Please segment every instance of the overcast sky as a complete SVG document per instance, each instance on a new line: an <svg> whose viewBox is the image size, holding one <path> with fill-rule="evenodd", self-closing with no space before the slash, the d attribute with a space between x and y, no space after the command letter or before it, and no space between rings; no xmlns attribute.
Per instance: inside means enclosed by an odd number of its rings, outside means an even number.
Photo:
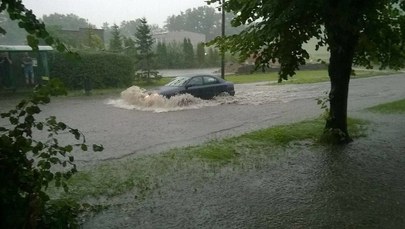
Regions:
<svg viewBox="0 0 405 229"><path fill-rule="evenodd" d="M114 23L120 24L119 23L124 20L132 20L143 17L147 19L149 24L157 24L162 27L168 16L175 15L190 8L193 8L205 5L207 4L203 0L23 0L23 2L28 9L32 9L34 13L39 17L53 13L67 14L72 13L86 19L91 23L100 28L103 22L108 22L110 25Z"/></svg>

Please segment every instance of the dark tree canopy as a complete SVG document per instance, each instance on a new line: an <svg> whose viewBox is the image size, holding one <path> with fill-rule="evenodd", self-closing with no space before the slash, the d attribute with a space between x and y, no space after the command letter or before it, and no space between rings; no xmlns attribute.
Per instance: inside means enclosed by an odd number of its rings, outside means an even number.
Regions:
<svg viewBox="0 0 405 229"><path fill-rule="evenodd" d="M201 33L206 35L207 40L211 40L217 36L221 35L221 13L216 9L212 7L207 6L197 7L199 8L188 9L184 12L182 12L178 15L172 15L167 18L165 28L170 31L178 31L183 30L192 32ZM226 13L226 34L229 35L239 33L245 26L235 27L230 26L230 21L235 16L231 13Z"/></svg>
<svg viewBox="0 0 405 229"><path fill-rule="evenodd" d="M184 38L183 45L184 61L184 65L186 68L190 68L194 66L194 49L192 44L190 40L191 39L188 39Z"/></svg>
<svg viewBox="0 0 405 229"><path fill-rule="evenodd" d="M280 80L293 76L300 65L304 65L309 56L308 52L301 46L312 38L318 39L318 46L326 46L330 49L329 74L331 82L330 101L330 116L327 122L325 130L333 132L341 138L340 142L347 142L351 140L347 132L347 107L348 87L353 63L354 64L370 67L378 63L381 68L389 67L395 69L402 67L405 62L404 44L405 26L404 4L403 0L312 0L305 1L299 0L281 0L265 1L247 0L243 1L235 0L227 0L224 5L225 9L237 15L232 21L233 26L248 25L246 29L237 35L229 36L224 39L218 37L215 41L219 46L224 47L235 53L239 53L242 58L254 57L258 66L267 65L272 62L279 62L281 66L280 72ZM220 0L212 0L208 3L221 2Z"/></svg>
<svg viewBox="0 0 405 229"><path fill-rule="evenodd" d="M85 18L82 18L74 14L64 14L52 13L54 14L44 15L42 19L46 26L51 26L49 25L58 26L62 29L67 30L77 30L80 28L95 28L95 25L90 24Z"/></svg>
<svg viewBox="0 0 405 229"><path fill-rule="evenodd" d="M152 50L152 47L154 43L154 39L152 38L151 29L147 22L145 18L140 19L141 24L137 28L135 35L135 41L137 68L143 73L138 73L138 77L139 76L147 80L151 80L151 76L157 74L157 72L151 70L155 67L154 60L154 54Z"/></svg>
<svg viewBox="0 0 405 229"><path fill-rule="evenodd" d="M113 52L121 52L123 48L122 45L123 44L119 29L119 27L115 24L110 28L112 29L111 34L112 34L112 38L109 41L109 50Z"/></svg>

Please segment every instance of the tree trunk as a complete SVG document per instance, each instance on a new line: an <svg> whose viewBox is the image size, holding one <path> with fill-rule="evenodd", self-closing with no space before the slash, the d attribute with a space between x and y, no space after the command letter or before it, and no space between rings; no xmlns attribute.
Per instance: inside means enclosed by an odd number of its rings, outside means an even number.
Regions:
<svg viewBox="0 0 405 229"><path fill-rule="evenodd" d="M334 41L330 46L330 53L331 53L328 71L331 84L331 89L329 94L330 106L329 116L325 126L325 133L331 134L332 141L341 144L352 142L347 129L347 111L348 99L349 85L352 68L352 64L355 46L357 42L357 37L342 33L338 34L334 34Z"/></svg>

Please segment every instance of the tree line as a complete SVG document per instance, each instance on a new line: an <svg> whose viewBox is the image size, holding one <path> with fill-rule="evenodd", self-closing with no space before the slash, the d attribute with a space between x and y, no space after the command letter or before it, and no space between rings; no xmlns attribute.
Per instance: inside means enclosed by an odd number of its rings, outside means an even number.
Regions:
<svg viewBox="0 0 405 229"><path fill-rule="evenodd" d="M62 14L54 13L49 15L45 15L40 19L47 27L48 32L54 37L59 39L72 49L98 51L102 50L125 54L131 56L136 56L135 41L135 34L138 27L142 24L140 18L134 20L122 21L119 25L115 24L111 25L105 23L101 26L105 33L103 38L94 33L92 29L98 28L87 20L74 14ZM154 67L159 68L181 68L204 67L215 67L220 65L220 58L218 49L211 47L204 47L203 43L193 46L186 38L183 42L157 43L153 43L153 48L155 63ZM177 15L172 15L167 18L166 24L162 28L154 24L148 25L152 33L167 31L176 31L181 30L205 34L208 41L219 35L220 35L221 15L219 11L212 7L206 6L190 9ZM17 45L25 44L27 33L19 28L17 23L9 19L7 13L3 11L0 15L0 26L6 29L7 35L0 37L0 43L4 44ZM233 27L229 24L234 14L226 13L226 33L230 35L240 32L244 26ZM63 30L79 30L79 28L88 28L87 35L80 39L76 37L63 32Z"/></svg>

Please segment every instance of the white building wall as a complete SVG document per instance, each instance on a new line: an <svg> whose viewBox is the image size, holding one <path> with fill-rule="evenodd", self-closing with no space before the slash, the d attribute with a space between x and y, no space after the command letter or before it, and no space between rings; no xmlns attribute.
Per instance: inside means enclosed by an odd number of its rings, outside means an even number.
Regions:
<svg viewBox="0 0 405 229"><path fill-rule="evenodd" d="M204 34L191 32L187 31L173 31L171 32L166 32L152 35L156 42L168 43L175 42L179 43L183 43L184 39L184 38L189 39L194 48L196 48L198 43L205 42L206 38Z"/></svg>

